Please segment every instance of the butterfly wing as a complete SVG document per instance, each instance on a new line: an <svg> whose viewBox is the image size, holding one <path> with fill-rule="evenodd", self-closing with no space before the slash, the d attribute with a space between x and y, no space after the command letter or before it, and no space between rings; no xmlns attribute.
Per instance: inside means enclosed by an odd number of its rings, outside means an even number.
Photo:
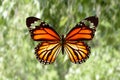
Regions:
<svg viewBox="0 0 120 80"><path fill-rule="evenodd" d="M49 64L54 62L57 56L61 50L61 46L59 42L55 41L50 41L52 42L48 41L45 41L41 42L41 44L37 44L39 45L35 48L35 53L37 58L41 63L45 64Z"/></svg>
<svg viewBox="0 0 120 80"><path fill-rule="evenodd" d="M81 63L85 61L89 56L90 52L90 47L86 44L84 44L86 43L82 41L85 40L89 40L93 39L96 28L98 24L98 18L94 16L86 18L80 22L66 35L65 40L66 42L64 46L65 51L68 55L71 61L71 62L76 63Z"/></svg>
<svg viewBox="0 0 120 80"><path fill-rule="evenodd" d="M83 20L76 25L66 36L65 40L68 41L73 41L86 40L91 40L94 36L95 31L98 24L98 18L94 16L90 17L89 17Z"/></svg>
<svg viewBox="0 0 120 80"><path fill-rule="evenodd" d="M41 63L45 64L49 64L54 62L61 49L60 38L60 37L54 29L52 28L46 23L35 17L28 17L26 21L26 24L28 28L30 33L33 40L38 41L42 41L35 49L35 53L37 58Z"/></svg>
<svg viewBox="0 0 120 80"><path fill-rule="evenodd" d="M67 41L64 47L65 51L68 55L71 61L71 62L76 63L80 63L85 62L85 60L89 57L90 51L89 47L90 48L87 44L83 43L85 42L75 41L69 41L68 43Z"/></svg>
<svg viewBox="0 0 120 80"><path fill-rule="evenodd" d="M31 34L32 39L36 41L60 41L60 37L56 31L46 23L37 18L33 17L28 17L26 21L26 24L29 30L29 31Z"/></svg>

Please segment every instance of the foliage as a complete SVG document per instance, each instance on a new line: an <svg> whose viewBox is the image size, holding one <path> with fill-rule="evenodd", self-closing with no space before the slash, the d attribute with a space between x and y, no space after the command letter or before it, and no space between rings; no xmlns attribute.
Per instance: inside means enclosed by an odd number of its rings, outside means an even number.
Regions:
<svg viewBox="0 0 120 80"><path fill-rule="evenodd" d="M0 57L0 80L81 80L119 80L120 78L120 45L119 46L120 38L120 23L119 25L120 17L120 12L119 14L120 9L120 5L119 0L88 0L37 0L1 0L0 3ZM92 15L97 15L99 18L99 23L95 36L93 40L88 43L91 47L91 54L89 59L84 63L79 65L80 64L75 64L71 63L66 55L67 54L62 55L60 54L55 63L54 63L50 65L44 65L39 63L35 57L34 52L34 48L38 43L31 40L28 30L26 26L26 18L30 16L35 16L39 18L53 26L54 29L60 34L65 34L78 22L86 17L90 16L94 16Z"/></svg>

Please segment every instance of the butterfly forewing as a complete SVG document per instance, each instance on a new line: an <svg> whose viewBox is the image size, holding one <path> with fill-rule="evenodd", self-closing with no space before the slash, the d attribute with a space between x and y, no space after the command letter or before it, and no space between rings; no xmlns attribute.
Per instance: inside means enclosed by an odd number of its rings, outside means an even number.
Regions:
<svg viewBox="0 0 120 80"><path fill-rule="evenodd" d="M93 23L93 24L96 28L98 24L98 17L96 16L93 16L83 19L89 21L92 23Z"/></svg>
<svg viewBox="0 0 120 80"><path fill-rule="evenodd" d="M43 25L45 26L41 27L35 29L31 31L32 35L31 35L34 40L37 41L60 41L60 36L59 38L58 34L56 34L54 30L51 30L53 29L48 26Z"/></svg>
<svg viewBox="0 0 120 80"><path fill-rule="evenodd" d="M28 27L31 34L32 39L36 41L60 41L60 37L56 31L46 23L37 18L33 17L29 17L28 19L27 17L26 23Z"/></svg>
<svg viewBox="0 0 120 80"><path fill-rule="evenodd" d="M95 30L97 26L98 22L98 18L94 16L90 17L89 17L83 20L76 25L66 36L65 40L68 41L74 41L87 40L91 40L94 36ZM92 24L92 28L91 26Z"/></svg>
<svg viewBox="0 0 120 80"><path fill-rule="evenodd" d="M89 40L93 38L93 30L85 26L80 27L82 26L80 25L78 25L70 31L70 34L69 32L65 39L67 41L74 41L85 40Z"/></svg>
<svg viewBox="0 0 120 80"><path fill-rule="evenodd" d="M35 22L41 20L35 17L28 17L26 20L26 24L29 29L31 25L31 24Z"/></svg>

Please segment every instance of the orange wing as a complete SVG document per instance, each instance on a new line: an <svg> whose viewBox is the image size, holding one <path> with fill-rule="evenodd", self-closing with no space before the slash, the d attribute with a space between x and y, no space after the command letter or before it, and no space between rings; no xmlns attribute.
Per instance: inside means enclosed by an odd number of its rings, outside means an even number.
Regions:
<svg viewBox="0 0 120 80"><path fill-rule="evenodd" d="M65 51L68 55L71 61L71 62L75 63L79 63L79 64L83 62L85 62L85 61L89 56L90 52L90 48L89 50L90 46L89 48L88 45L83 42L77 41L68 41L70 42L66 42L66 44L64 46Z"/></svg>
<svg viewBox="0 0 120 80"><path fill-rule="evenodd" d="M37 58L41 63L45 64L49 64L54 62L57 56L61 50L61 46L59 42L55 41L43 41L45 42L40 42L42 43L38 45L35 49L35 53Z"/></svg>
<svg viewBox="0 0 120 80"><path fill-rule="evenodd" d="M54 29L53 29L46 23L37 18L33 17L28 17L26 21L26 24L29 29L29 30L31 34L32 39L36 41L60 41L60 37Z"/></svg>
<svg viewBox="0 0 120 80"><path fill-rule="evenodd" d="M86 40L91 40L93 38L96 28L98 24L98 18L94 16L90 17L89 17L83 20L74 27L66 36L65 40L68 41L73 41Z"/></svg>
<svg viewBox="0 0 120 80"><path fill-rule="evenodd" d="M67 53L71 61L71 62L76 63L81 63L85 61L89 56L90 52L90 47L86 44L83 42L81 41L86 40L91 40L94 36L95 31L98 24L98 18L94 16L90 17L89 17L83 20L76 25L66 36L65 41L66 41L64 45L65 52Z"/></svg>

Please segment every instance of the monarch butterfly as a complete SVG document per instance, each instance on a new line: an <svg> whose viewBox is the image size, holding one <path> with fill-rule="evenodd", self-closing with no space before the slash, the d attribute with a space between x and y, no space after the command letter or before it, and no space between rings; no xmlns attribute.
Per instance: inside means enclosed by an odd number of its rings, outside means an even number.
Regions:
<svg viewBox="0 0 120 80"><path fill-rule="evenodd" d="M28 28L32 38L35 41L40 41L42 42L38 44L36 48L35 46L35 51L36 57L41 63L45 64L49 64L53 63L60 52L62 49L62 53L63 55L65 50L66 55L67 53L69 57L71 61L71 62L80 64L81 63L87 61L85 60L89 57L90 51L90 47L83 41L85 40L89 40L93 39L96 28L98 24L98 17L94 16L92 16L87 18L86 18L81 21L77 24L75 26L66 36L65 38L63 34L61 37L60 37L58 33L51 27L47 23L42 21L41 19L34 17L28 17L26 20L26 24Z"/></svg>

